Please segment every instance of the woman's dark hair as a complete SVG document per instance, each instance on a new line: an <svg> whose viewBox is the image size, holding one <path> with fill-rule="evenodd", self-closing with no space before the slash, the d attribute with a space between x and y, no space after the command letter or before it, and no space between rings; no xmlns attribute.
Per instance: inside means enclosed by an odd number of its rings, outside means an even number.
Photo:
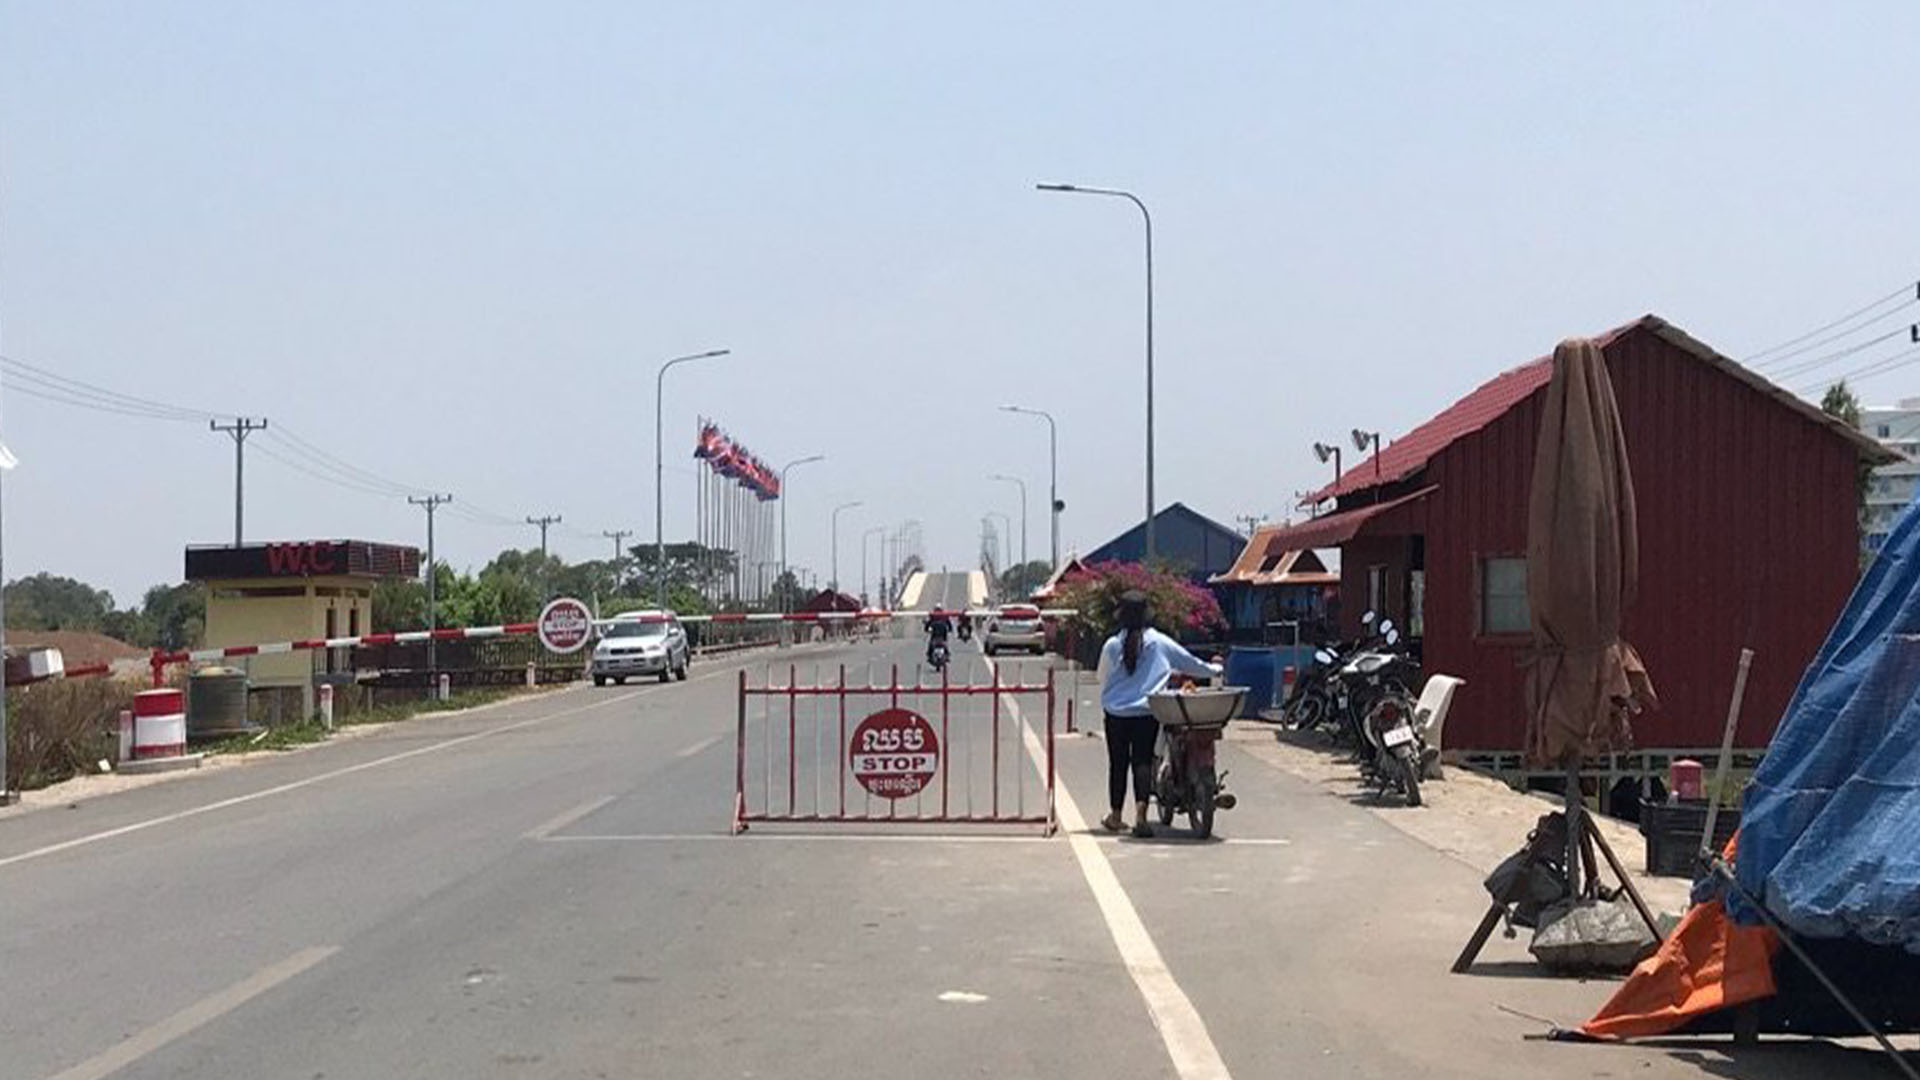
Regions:
<svg viewBox="0 0 1920 1080"><path fill-rule="evenodd" d="M1120 597L1118 612L1119 624L1125 632L1123 647L1123 660L1129 676L1136 672L1145 631L1148 621L1148 597L1137 590L1129 590Z"/></svg>

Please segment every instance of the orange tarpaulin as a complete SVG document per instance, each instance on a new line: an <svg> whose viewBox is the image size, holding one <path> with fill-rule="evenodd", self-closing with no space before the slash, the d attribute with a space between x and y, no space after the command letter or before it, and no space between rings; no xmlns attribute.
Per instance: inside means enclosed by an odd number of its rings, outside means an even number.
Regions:
<svg viewBox="0 0 1920 1080"><path fill-rule="evenodd" d="M1657 1036L1674 1031L1695 1018L1726 1008L1771 997L1776 993L1771 961L1781 945L1777 934L1768 927L1736 925L1729 918L1722 902L1717 899L1694 905L1654 955L1641 962L1615 995L1580 1030L1596 1038L1631 1038ZM1727 845L1723 856L1731 861L1738 838Z"/></svg>

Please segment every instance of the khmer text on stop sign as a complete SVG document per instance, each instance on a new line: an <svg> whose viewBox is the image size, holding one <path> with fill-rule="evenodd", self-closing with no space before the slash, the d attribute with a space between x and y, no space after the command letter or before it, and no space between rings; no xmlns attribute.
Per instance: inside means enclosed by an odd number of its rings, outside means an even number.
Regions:
<svg viewBox="0 0 1920 1080"><path fill-rule="evenodd" d="M867 716L853 731L848 749L851 770L860 784L873 795L889 799L898 799L918 794L931 782L938 768L940 748L936 731L923 717L907 709L889 708Z"/></svg>

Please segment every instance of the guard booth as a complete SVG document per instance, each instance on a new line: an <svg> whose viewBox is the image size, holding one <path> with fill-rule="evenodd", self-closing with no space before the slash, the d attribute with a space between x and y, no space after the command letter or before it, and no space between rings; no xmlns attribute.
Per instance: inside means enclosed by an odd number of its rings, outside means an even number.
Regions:
<svg viewBox="0 0 1920 1080"><path fill-rule="evenodd" d="M312 540L239 545L195 545L185 551L185 578L206 587L205 645L210 648L323 638L351 637L371 632L373 588L383 579L419 577L422 562L418 548L356 540ZM319 653L297 652L245 657L251 690L272 689L299 696L299 717L310 716L315 708L315 680L327 674L352 674L345 650L324 650Z"/></svg>

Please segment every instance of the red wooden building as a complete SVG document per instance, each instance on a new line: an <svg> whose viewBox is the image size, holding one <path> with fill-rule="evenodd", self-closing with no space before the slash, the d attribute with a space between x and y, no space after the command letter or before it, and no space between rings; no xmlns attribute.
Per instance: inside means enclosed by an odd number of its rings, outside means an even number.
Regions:
<svg viewBox="0 0 1920 1080"><path fill-rule="evenodd" d="M1881 446L1653 315L1601 335L1621 414L1639 509L1640 581L1625 633L1645 661L1663 706L1636 722L1636 742L1648 751L1717 747L1741 646L1756 652L1736 746L1751 748L1766 744L1797 681L1843 605L1858 574L1856 465L1891 458ZM1467 752L1518 752L1524 731L1522 659L1530 640L1525 588L1526 519L1531 471L1550 357L1502 373L1414 430L1350 469L1313 500L1337 499L1337 511L1285 529L1269 540L1271 550L1339 546L1345 632L1354 633L1361 613L1376 608L1420 640L1425 669L1465 677L1446 727L1446 748Z"/></svg>

